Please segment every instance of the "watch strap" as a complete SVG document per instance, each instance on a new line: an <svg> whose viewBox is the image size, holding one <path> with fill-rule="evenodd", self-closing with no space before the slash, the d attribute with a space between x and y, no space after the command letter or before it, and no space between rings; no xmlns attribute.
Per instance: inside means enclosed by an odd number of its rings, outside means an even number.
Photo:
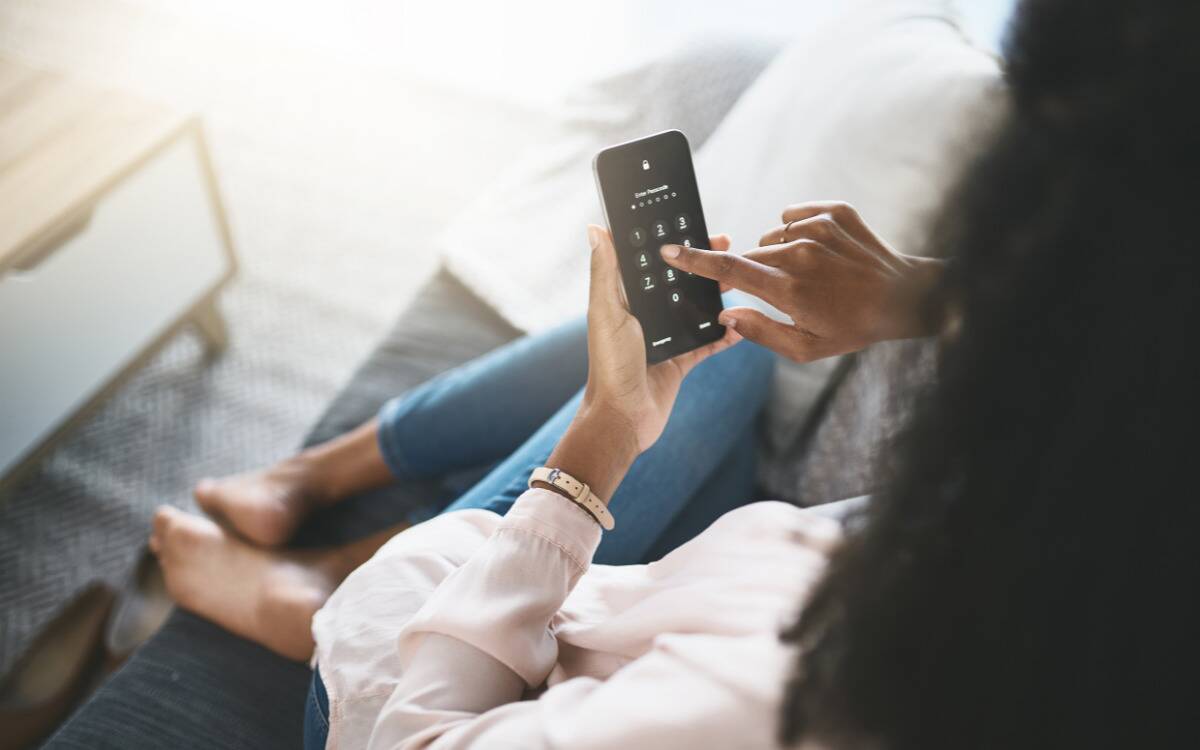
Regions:
<svg viewBox="0 0 1200 750"><path fill-rule="evenodd" d="M574 502L588 512L604 530L609 531L615 527L615 521L604 502L590 490L587 484L556 468L546 467L539 467L532 472L529 479L529 487L535 482L540 482L554 487L568 499Z"/></svg>

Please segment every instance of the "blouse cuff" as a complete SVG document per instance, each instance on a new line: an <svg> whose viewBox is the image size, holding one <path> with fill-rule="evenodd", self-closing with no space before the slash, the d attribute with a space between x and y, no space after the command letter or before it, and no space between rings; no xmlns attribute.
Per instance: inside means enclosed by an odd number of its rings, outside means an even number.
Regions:
<svg viewBox="0 0 1200 750"><path fill-rule="evenodd" d="M575 564L580 575L587 568L600 541L602 531L597 521L583 508L557 492L541 488L531 488L520 496L504 517L501 528L536 534L559 546Z"/></svg>
<svg viewBox="0 0 1200 750"><path fill-rule="evenodd" d="M423 635L433 632L462 641L507 666L532 688L544 682L557 659L557 643L549 624L589 565L602 533L597 523L568 499L550 490L533 488L518 498L492 536L460 567L443 580L399 634L400 660L406 670L418 660Z"/></svg>

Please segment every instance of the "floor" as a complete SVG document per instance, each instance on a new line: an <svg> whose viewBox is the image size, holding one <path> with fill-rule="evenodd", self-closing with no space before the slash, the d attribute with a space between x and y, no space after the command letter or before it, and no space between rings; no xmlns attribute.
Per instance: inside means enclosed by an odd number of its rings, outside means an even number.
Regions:
<svg viewBox="0 0 1200 750"><path fill-rule="evenodd" d="M202 112L243 271L220 301L233 338L224 356L207 362L197 337L183 334L67 440L0 508L0 675L6 673L37 631L92 579L120 585L142 549L149 517L159 502L191 507L189 488L198 477L258 466L292 451L320 410L436 265L435 235L460 205L538 136L539 116L533 109L344 58L282 39L251 35L234 26L160 11L151 2L8 0L0 5L0 52Z"/></svg>

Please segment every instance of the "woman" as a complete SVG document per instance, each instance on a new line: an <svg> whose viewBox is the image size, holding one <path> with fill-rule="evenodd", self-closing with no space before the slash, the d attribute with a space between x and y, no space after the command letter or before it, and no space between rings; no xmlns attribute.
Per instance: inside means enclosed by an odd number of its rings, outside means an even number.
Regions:
<svg viewBox="0 0 1200 750"><path fill-rule="evenodd" d="M900 447L895 487L873 502L863 525L849 534L805 511L770 502L733 510L701 535L646 569L586 567L601 528L567 499L540 487L525 493L508 516L447 515L397 538L348 580L317 617L318 659L330 693L332 744L387 746L754 748L784 742L844 748L1109 748L1194 746L1195 576L1193 438L1200 367L1193 353L1200 275L1192 208L1200 149L1200 117L1189 93L1200 89L1200 60L1190 39L1200 22L1195 3L1032 0L1022 6L1009 47L1013 113L946 205L937 244L959 256L925 317L893 314L939 271L886 253L847 209L793 211L748 260L668 247L669 262L755 291L791 311L800 324L784 327L739 311L736 331L803 359L925 329L947 332L940 383ZM677 381L667 372L639 369L605 236L595 236L588 395L548 463L611 493L632 456L654 438ZM806 598L802 616L780 643L774 626ZM852 306L820 308L851 293Z"/></svg>
<svg viewBox="0 0 1200 750"><path fill-rule="evenodd" d="M150 544L162 564L169 592L177 603L289 658L306 661L312 654L311 617L338 584L404 526L389 528L343 547L300 551L282 548L308 513L381 485L452 476L463 471L491 467L484 477L446 508L413 508L413 517L480 507L502 516L524 490L530 470L543 464L577 411L588 366L587 330L582 320L536 336L523 338L424 384L386 404L375 419L349 433L261 471L198 483L195 499L212 520L164 506L156 513ZM697 533L726 510L753 498L755 475L754 421L769 390L774 360L766 350L746 342L703 364L690 378L662 440L638 460L611 504L627 521L598 548L596 561L629 565L655 559ZM732 339L671 365L676 369L727 346ZM711 238L715 248L728 248L727 236ZM652 505L640 501L647 496L670 498Z"/></svg>
<svg viewBox="0 0 1200 750"><path fill-rule="evenodd" d="M1200 146L1200 58L1193 37L1200 24L1200 3L1025 0L1005 49L1012 111L989 149L971 167L943 210L937 246L959 255L940 297L954 309L953 340L942 353L939 383L898 448L894 485L873 501L864 529L844 543L786 639L800 648L781 713L785 741L818 738L831 747L942 748L1194 748L1200 565L1195 536L1200 520L1194 471L1200 361L1195 352L1200 314L1200 260L1195 225Z"/></svg>
<svg viewBox="0 0 1200 750"><path fill-rule="evenodd" d="M759 249L744 257L665 247L666 262L759 294L792 314L795 325L774 324L747 310L727 311L724 322L740 334L801 360L851 350L889 337L946 333L941 382L900 447L895 487L873 501L863 523L847 533L830 520L777 502L732 509L698 536L649 566L588 566L606 516L543 484L524 492L504 518L483 509L445 514L396 537L345 581L316 616L317 663L310 712L312 745L393 747L772 747L781 739L816 747L1176 747L1190 737L1197 615L1190 606L1198 569L1192 533L1198 514L1189 470L1200 368L1191 352L1200 277L1190 211L1200 148L1200 117L1182 93L1197 90L1200 69L1189 38L1200 19L1194 4L1034 0L1023 5L1009 46L1012 114L946 205L937 244L958 257L952 270L892 253L845 205L809 205L790 208ZM601 499L612 496L628 468L662 431L689 361L646 369L636 324L621 303L611 243L594 229L588 383L580 407L544 464L587 482ZM776 633L805 600L800 619L780 640Z"/></svg>
<svg viewBox="0 0 1200 750"><path fill-rule="evenodd" d="M647 368L641 328L624 305L615 250L607 233L591 226L592 280L588 310L588 383L550 451L532 464L524 459L502 463L509 487L526 487L504 516L479 507L441 515L393 538L340 586L313 620L317 663L307 729L310 746L403 746L550 747L568 737L572 746L770 746L787 653L776 629L820 571L840 532L836 521L780 503L757 503L720 515L710 503L685 507L689 528L721 519L693 540L660 540L657 545L674 551L646 566L589 566L609 514L586 507L533 470L542 465L587 485L576 493L606 503L638 460L677 420L671 411L684 378L699 362L738 341L740 330L799 358L821 357L921 330L913 299L939 275L942 263L892 252L845 204L806 204L784 211L784 224L765 235L763 247L740 256L673 246L663 247L663 259L681 269L710 276L777 301L804 325L784 326L744 307L721 313L728 336L717 344ZM792 306L795 290L816 277L838 286L839 295L820 295L833 305ZM670 486L655 492L641 481L636 503L655 512L673 497ZM641 524L643 516L616 512L616 528ZM687 468L654 461L655 470L686 477ZM707 439L723 422L689 425ZM752 498L746 493L723 499L726 508L741 506ZM520 700L548 685L538 701ZM716 366L736 348L707 362Z"/></svg>

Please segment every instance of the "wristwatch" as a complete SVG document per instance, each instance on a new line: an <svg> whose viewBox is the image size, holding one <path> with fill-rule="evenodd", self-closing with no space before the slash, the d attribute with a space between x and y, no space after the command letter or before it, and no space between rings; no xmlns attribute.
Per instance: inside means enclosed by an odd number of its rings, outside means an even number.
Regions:
<svg viewBox="0 0 1200 750"><path fill-rule="evenodd" d="M531 488L536 481L552 486L565 497L578 505L591 515L604 530L609 531L615 527L615 522L605 503L591 491L589 487L568 474L556 468L540 467L533 471L527 483Z"/></svg>

